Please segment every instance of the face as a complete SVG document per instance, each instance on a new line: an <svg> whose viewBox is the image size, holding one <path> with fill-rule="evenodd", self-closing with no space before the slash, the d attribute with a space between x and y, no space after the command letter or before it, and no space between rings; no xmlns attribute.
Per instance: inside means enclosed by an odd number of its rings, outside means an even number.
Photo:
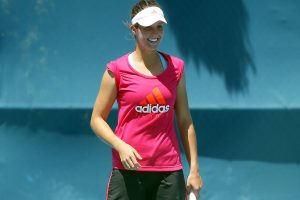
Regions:
<svg viewBox="0 0 300 200"><path fill-rule="evenodd" d="M150 26L144 27L140 25L139 25L132 27L132 29L134 32L137 44L141 47L140 48L147 50L156 50L158 47L163 37L164 29L164 23L159 21L155 23Z"/></svg>

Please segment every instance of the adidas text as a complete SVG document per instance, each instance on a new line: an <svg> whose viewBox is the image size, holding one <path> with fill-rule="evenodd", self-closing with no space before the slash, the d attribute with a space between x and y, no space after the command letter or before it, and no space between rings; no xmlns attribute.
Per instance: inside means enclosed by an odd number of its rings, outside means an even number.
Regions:
<svg viewBox="0 0 300 200"><path fill-rule="evenodd" d="M157 104L155 105L148 104L145 106L136 106L135 109L138 113L164 113L169 111L170 106L168 105L161 105Z"/></svg>

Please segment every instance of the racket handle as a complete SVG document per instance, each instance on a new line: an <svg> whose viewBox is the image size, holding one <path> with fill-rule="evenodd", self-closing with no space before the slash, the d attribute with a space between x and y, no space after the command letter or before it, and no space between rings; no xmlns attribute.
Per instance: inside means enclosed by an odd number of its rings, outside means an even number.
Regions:
<svg viewBox="0 0 300 200"><path fill-rule="evenodd" d="M188 196L188 200L197 200L196 195L192 192L190 192Z"/></svg>

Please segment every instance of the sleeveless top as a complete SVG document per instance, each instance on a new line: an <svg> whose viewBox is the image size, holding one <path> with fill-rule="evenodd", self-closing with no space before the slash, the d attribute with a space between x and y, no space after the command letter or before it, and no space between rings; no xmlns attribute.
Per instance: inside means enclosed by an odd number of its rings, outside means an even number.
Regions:
<svg viewBox="0 0 300 200"><path fill-rule="evenodd" d="M176 89L184 70L184 62L179 58L160 52L167 61L167 68L160 74L155 76L151 76L143 74L134 69L129 63L128 59L129 53L107 64L107 70L114 74L117 91L118 115L118 122L114 132L118 137L136 149L143 159L141 160L137 159L141 166L137 171L174 171L182 169L179 144L175 129L174 116L174 106L176 98ZM125 169L122 164L118 152L112 148L112 164L114 169Z"/></svg>

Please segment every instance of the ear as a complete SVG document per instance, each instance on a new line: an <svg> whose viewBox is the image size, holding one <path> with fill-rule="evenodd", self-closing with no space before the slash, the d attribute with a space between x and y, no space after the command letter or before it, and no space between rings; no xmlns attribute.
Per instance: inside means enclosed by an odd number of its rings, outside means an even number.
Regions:
<svg viewBox="0 0 300 200"><path fill-rule="evenodd" d="M132 26L130 27L133 34L135 35L136 31L136 27L134 25L130 25Z"/></svg>

